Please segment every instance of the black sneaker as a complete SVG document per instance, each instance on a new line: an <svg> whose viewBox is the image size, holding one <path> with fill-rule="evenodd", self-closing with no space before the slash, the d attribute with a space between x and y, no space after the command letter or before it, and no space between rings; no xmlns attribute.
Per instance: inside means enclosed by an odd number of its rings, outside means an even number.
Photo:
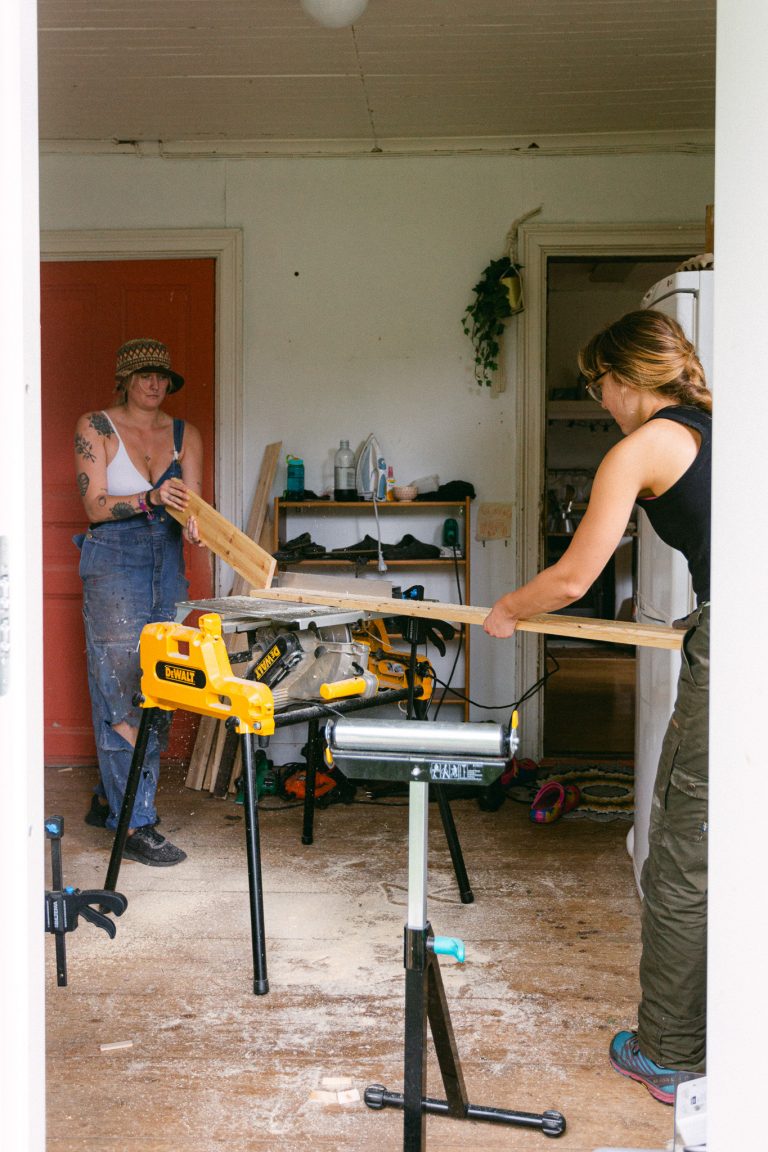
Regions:
<svg viewBox="0 0 768 1152"><path fill-rule="evenodd" d="M91 826L96 827L105 828L110 811L108 803L102 802L98 794L93 794L91 800L91 805L84 818L85 823Z"/></svg>
<svg viewBox="0 0 768 1152"><path fill-rule="evenodd" d="M127 837L123 851L123 857L151 866L171 866L181 862L187 858L187 854L158 833L153 826L142 826Z"/></svg>

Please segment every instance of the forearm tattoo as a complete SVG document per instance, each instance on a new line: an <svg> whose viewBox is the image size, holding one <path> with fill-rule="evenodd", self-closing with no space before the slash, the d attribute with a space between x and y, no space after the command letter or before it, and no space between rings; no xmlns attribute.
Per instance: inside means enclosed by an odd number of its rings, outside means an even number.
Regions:
<svg viewBox="0 0 768 1152"><path fill-rule="evenodd" d="M77 475L77 482L79 493L81 498L84 498L89 488L90 480L87 474L82 472Z"/></svg>
<svg viewBox="0 0 768 1152"><path fill-rule="evenodd" d="M103 412L92 412L89 417L90 426L99 434L108 438L112 436L113 432L112 426L108 419Z"/></svg>
<svg viewBox="0 0 768 1152"><path fill-rule="evenodd" d="M122 519L137 515L137 511L130 503L122 502L118 502L113 505L111 512L113 519Z"/></svg>
<svg viewBox="0 0 768 1152"><path fill-rule="evenodd" d="M75 451L77 455L81 456L86 460L94 463L96 459L91 442L85 439L79 432L75 437Z"/></svg>

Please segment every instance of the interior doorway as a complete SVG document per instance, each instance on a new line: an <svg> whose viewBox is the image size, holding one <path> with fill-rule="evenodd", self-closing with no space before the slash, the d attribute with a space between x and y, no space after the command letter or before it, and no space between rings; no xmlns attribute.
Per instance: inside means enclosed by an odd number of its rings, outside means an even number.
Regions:
<svg viewBox="0 0 768 1152"><path fill-rule="evenodd" d="M646 290L679 267L680 256L551 256L547 263L545 381L546 398L544 496L542 503L542 563L553 563L566 548L586 507L595 470L608 449L622 437L619 429L602 408L588 397L579 379L576 354L595 332L623 314L639 307ZM634 749L635 691L635 648L550 637L543 642L547 666L559 669L547 682L544 694L543 752L546 757L558 759L585 756L633 758ZM636 524L632 518L611 562L582 599L562 612L566 615L630 620L633 616L636 575Z"/></svg>
<svg viewBox="0 0 768 1152"><path fill-rule="evenodd" d="M168 343L176 369L186 378L187 386L165 403L168 413L194 423L203 438L203 497L214 502L215 358L215 264L209 256L200 259L44 262L41 269L41 370L43 489L44 626L46 650L66 660L67 675L61 676L59 659L47 661L44 689L45 756L47 765L89 763L95 758L87 685L81 611L82 595L78 572L79 553L71 540L84 529L82 507L74 479L73 430L80 412L107 407L114 402L114 359L117 346L134 335L149 334ZM185 557L191 596L210 596L213 586L209 553L187 547ZM187 756L194 724L181 715L171 737L170 754Z"/></svg>
<svg viewBox="0 0 768 1152"><path fill-rule="evenodd" d="M518 252L525 271L525 308L519 317L516 346L517 358L515 482L521 500L514 563L514 585L518 587L534 577L542 564L543 497L545 493L546 387L547 287L549 262L557 257L573 257L592 262L616 260L627 256L643 262L660 257L679 263L705 250L704 212L700 222L678 223L561 224L531 223L522 225L518 239ZM544 670L545 650L542 637L526 632L519 637L514 666L514 687L518 697L540 679ZM539 758L543 755L544 693L538 693L528 701L521 739L521 755ZM634 297L629 307L637 306Z"/></svg>

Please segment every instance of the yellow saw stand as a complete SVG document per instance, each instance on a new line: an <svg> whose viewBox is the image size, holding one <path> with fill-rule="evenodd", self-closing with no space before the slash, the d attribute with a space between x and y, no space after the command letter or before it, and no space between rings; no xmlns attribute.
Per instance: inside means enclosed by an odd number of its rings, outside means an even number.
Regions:
<svg viewBox="0 0 768 1152"><path fill-rule="evenodd" d="M143 710L104 887L114 893L150 733L159 712L182 708L197 714L224 720L241 738L244 785L244 803L254 975L253 988L255 995L268 993L258 815L252 736L269 737L275 730L272 692L265 686L233 675L223 637L220 617L212 613L202 616L197 629L170 622L151 624L144 627L140 636L141 690L135 701Z"/></svg>

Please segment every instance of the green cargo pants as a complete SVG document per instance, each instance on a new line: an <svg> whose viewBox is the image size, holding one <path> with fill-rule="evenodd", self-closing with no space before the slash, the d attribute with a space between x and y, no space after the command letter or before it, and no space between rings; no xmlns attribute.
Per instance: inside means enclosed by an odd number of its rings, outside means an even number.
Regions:
<svg viewBox="0 0 768 1152"><path fill-rule="evenodd" d="M709 661L709 605L703 605L687 618L677 699L663 745L653 795L649 835L649 854L640 877L644 896L642 915L641 1000L638 1015L638 1035L640 1052L665 1068L704 1072L706 1055L706 982Z"/></svg>

